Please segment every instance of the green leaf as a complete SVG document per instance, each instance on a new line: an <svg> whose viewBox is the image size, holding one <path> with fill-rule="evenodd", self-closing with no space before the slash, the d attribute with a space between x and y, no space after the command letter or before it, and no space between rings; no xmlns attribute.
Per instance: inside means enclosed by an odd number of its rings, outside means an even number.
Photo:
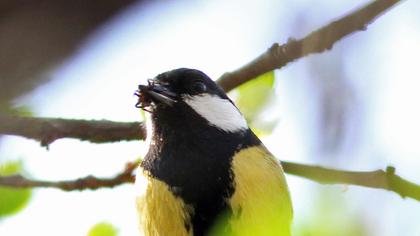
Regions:
<svg viewBox="0 0 420 236"><path fill-rule="evenodd" d="M29 116L33 116L33 112L32 112L30 107L28 106L22 105L24 106L13 106L12 104L8 103L0 102L0 111L1 113L5 113L10 115Z"/></svg>
<svg viewBox="0 0 420 236"><path fill-rule="evenodd" d="M13 114L21 116L25 116L29 117L33 116L33 113L30 107L28 106L23 105L23 106L14 107L12 108L13 110Z"/></svg>
<svg viewBox="0 0 420 236"><path fill-rule="evenodd" d="M262 137L269 136L272 132L274 128L274 126L269 127L264 125L265 126L261 126L252 124L251 123L250 128L252 131L256 136L261 138Z"/></svg>
<svg viewBox="0 0 420 236"><path fill-rule="evenodd" d="M0 187L0 218L5 216L12 215L20 211L26 206L30 199L32 195L32 189L16 189L8 187ZM8 162L4 164L0 165L0 176L6 176L16 174L22 171L22 163L19 161L12 162Z"/></svg>
<svg viewBox="0 0 420 236"><path fill-rule="evenodd" d="M237 88L238 96L236 100L236 104L243 114L248 121L253 121L260 112L267 104L274 95L274 86L275 76L274 71L270 71L244 84Z"/></svg>
<svg viewBox="0 0 420 236"><path fill-rule="evenodd" d="M87 235L88 236L114 236L118 235L118 230L111 224L107 222L102 222L95 224L89 231Z"/></svg>
<svg viewBox="0 0 420 236"><path fill-rule="evenodd" d="M241 111L245 117L249 125L255 134L259 137L265 136L271 134L271 133L277 124L278 117L267 117L267 113L263 112L272 106L269 105L273 105L274 97L275 93L274 89L275 75L274 71L270 71L242 85L235 90L237 92L237 96L235 100L235 103Z"/></svg>

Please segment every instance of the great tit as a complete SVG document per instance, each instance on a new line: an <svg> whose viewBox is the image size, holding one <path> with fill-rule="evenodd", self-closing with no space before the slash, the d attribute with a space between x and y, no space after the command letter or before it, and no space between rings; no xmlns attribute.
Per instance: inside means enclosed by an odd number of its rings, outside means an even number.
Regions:
<svg viewBox="0 0 420 236"><path fill-rule="evenodd" d="M182 68L163 73L148 81L148 85L140 85L136 93L139 98L136 106L150 112L150 121L147 132L149 147L137 173L135 186L137 194L136 201L140 227L146 236L225 235L290 235L292 216L292 206L282 167L251 130L242 114L221 88L200 70Z"/></svg>

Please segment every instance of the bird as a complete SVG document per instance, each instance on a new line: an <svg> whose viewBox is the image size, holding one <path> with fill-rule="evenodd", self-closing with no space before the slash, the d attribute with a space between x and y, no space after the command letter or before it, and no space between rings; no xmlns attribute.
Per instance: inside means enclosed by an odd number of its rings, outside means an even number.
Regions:
<svg viewBox="0 0 420 236"><path fill-rule="evenodd" d="M148 149L137 171L135 180L136 202L140 230L147 236L163 236L246 235L290 236L293 214L292 204L289 191L281 164L268 150L248 126L245 118L225 92L208 76L200 70L185 68L180 68L161 73L143 85L139 85L135 94L139 97L136 107L144 109L149 116L147 123L147 137Z"/></svg>

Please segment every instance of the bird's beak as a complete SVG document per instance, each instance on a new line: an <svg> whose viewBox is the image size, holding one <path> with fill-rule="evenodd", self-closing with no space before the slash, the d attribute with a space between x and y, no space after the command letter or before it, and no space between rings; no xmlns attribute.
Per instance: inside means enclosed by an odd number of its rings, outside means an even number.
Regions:
<svg viewBox="0 0 420 236"><path fill-rule="evenodd" d="M158 84L154 84L154 85L150 87L148 86L139 86L139 90L142 91L149 96L150 96L151 100L152 100L159 103L159 102L169 106L173 106L176 101L175 99L176 95L176 94L170 91L166 88Z"/></svg>

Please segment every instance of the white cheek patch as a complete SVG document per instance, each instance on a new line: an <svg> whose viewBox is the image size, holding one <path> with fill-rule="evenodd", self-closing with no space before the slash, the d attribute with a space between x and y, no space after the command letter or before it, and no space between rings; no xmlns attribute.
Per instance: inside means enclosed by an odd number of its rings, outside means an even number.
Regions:
<svg viewBox="0 0 420 236"><path fill-rule="evenodd" d="M223 99L217 96L208 94L201 94L203 95L189 96L185 97L184 101L194 110L201 116L207 120L210 124L218 128L227 132L233 132L240 131L248 129L248 126L246 120L236 107L227 99Z"/></svg>

